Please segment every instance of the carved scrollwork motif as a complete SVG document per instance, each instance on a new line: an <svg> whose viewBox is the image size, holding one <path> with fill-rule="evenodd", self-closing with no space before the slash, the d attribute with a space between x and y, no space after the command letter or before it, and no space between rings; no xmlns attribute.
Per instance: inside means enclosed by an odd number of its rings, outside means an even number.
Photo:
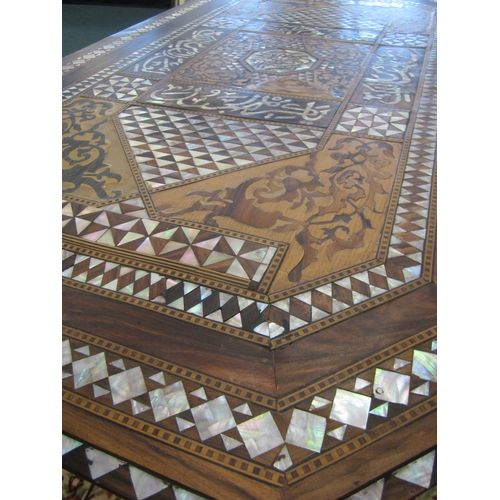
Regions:
<svg viewBox="0 0 500 500"><path fill-rule="evenodd" d="M122 176L111 171L108 165L104 163L106 154L105 150L106 142L105 135L98 129L109 120L105 115L113 108L113 104L95 101L91 99L81 99L74 102L71 107L63 108L63 171L62 176L64 188L62 193L71 193L76 191L83 185L90 187L100 199L107 199L121 195L121 191L117 190L110 191L106 186L107 181L111 180L120 181Z"/></svg>
<svg viewBox="0 0 500 500"><path fill-rule="evenodd" d="M264 175L251 178L234 187L228 187L211 191L195 191L187 194L196 200L187 208L179 209L172 206L161 206L161 212L181 216L195 212L205 213L203 223L218 226L227 217L241 224L255 228L272 229L273 233L293 234L290 252L294 261L288 273L288 282L297 283L304 279L303 273L309 274L308 268L320 260L324 262L331 261L335 254L344 250L364 247L366 233L379 226L389 197L394 175L392 166L395 158L394 148L391 144L378 141L367 141L351 138L340 138L328 151L328 164L318 161L318 152L312 153L304 165L286 165L273 170Z"/></svg>

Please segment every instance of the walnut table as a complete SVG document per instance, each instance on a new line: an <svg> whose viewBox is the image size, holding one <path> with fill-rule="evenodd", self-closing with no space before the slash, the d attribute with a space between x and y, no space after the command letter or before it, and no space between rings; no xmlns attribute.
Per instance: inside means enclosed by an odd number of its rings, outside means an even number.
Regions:
<svg viewBox="0 0 500 500"><path fill-rule="evenodd" d="M436 228L436 4L426 0L192 0L63 59L63 404L63 467L127 499L342 499L405 500L433 494L436 481L437 354L435 252Z"/></svg>

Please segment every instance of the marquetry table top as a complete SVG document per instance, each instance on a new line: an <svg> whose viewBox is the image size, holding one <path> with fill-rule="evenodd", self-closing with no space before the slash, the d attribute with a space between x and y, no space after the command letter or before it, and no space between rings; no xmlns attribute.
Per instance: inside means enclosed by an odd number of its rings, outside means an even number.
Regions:
<svg viewBox="0 0 500 500"><path fill-rule="evenodd" d="M436 227L436 4L428 0L192 0L63 59L63 466L127 499L345 499L401 500L414 498L436 486L437 345L435 253Z"/></svg>

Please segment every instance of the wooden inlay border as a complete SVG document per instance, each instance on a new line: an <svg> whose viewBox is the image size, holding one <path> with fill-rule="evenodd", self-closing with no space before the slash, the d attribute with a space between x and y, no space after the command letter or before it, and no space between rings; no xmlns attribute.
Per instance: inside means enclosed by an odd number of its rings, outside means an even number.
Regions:
<svg viewBox="0 0 500 500"><path fill-rule="evenodd" d="M184 379L189 380L248 401L272 409L277 409L276 398L270 397L256 391L242 387L215 377L204 374L195 370L186 368L179 365L141 352L125 346L96 336L80 330L63 325L62 331L65 336L87 343L144 364L164 371Z"/></svg>
<svg viewBox="0 0 500 500"><path fill-rule="evenodd" d="M384 482L393 479L394 474L402 467L398 466L387 473L383 476ZM434 447L417 456L413 457L412 461L414 462L425 456L426 456L430 453L436 453L438 448ZM95 448L95 446L89 443L84 440L78 440L84 448L85 447ZM86 474L80 469L72 469L71 472L77 475ZM428 491L435 491L436 487L435 482L431 482L430 488L427 488ZM143 470L148 474L155 476L159 475L150 471L146 472L144 468ZM169 478L165 476L165 479L171 484L176 483ZM393 493L387 498L393 500L397 500ZM380 479L368 483L368 485L376 483L380 481ZM70 437L70 433L66 433L62 432L63 436ZM367 487L366 483L361 487L363 492ZM120 458L120 460L126 462L126 466L129 465L128 462ZM434 465L433 469L435 470L435 465L437 462L435 457ZM75 451L72 450L66 453L70 454ZM385 491L383 491L384 499L386 498ZM422 494L426 488L422 487ZM91 479L86 476L86 480L88 481ZM202 495L201 493L197 492L198 495ZM70 467L66 470L70 471ZM206 498L203 495L202 498ZM382 486L385 487L385 484Z"/></svg>
<svg viewBox="0 0 500 500"><path fill-rule="evenodd" d="M295 405L308 398L334 386L366 370L384 362L385 360L407 351L420 343L433 338L437 337L437 326L432 327L417 333L371 356L361 360L333 374L327 376L307 386L278 399L277 406L279 411L283 411Z"/></svg>
<svg viewBox="0 0 500 500"><path fill-rule="evenodd" d="M219 273L215 271L207 271L201 268L197 268L197 272L198 276L194 276L185 272L185 266L181 263L165 258L142 254L139 255L133 251L115 247L108 247L90 242L70 235L63 234L63 248L77 253L87 255L109 261L119 262L124 265L140 269L144 269L161 274L165 276L174 276L186 280L198 282L203 279L208 280L212 280L210 286L214 286L218 283L229 285L244 289L248 287L249 281L231 275ZM214 281L214 274L219 279Z"/></svg>
<svg viewBox="0 0 500 500"><path fill-rule="evenodd" d="M231 455L165 429L120 411L95 402L81 395L63 388L62 393L62 401L94 414L164 443L165 444L213 463L276 486L282 486L285 482L285 477L288 484L292 485L333 464L338 462L401 428L430 413L437 410L437 396L431 397L427 400L411 408L386 422L299 465L290 469L284 474L262 465Z"/></svg>
<svg viewBox="0 0 500 500"><path fill-rule="evenodd" d="M98 287L75 281L67 278L63 278L63 286L66 286L98 295L153 311L201 326L223 333L265 346L269 345L269 338L261 335L245 331L238 328L219 323L175 309L164 306L160 304ZM230 286L226 290L230 292ZM199 283L203 284L203 280Z"/></svg>
<svg viewBox="0 0 500 500"><path fill-rule="evenodd" d="M62 395L63 401L123 426L180 450L211 462L265 482L275 486L282 486L284 482L284 474L277 472L262 465L234 456L222 451L205 445L197 441L187 438L148 422L144 421L120 411L97 403L79 394L63 388Z"/></svg>
<svg viewBox="0 0 500 500"><path fill-rule="evenodd" d="M331 374L286 395L278 398L274 398L255 391L179 365L105 339L78 329L62 325L62 331L63 335L95 346L145 364L165 371L181 378L205 385L219 391L280 412L285 411L305 400L337 385L356 375L376 366L393 357L409 350L421 343L437 337L437 325L419 332L397 343L355 363L335 373Z"/></svg>
<svg viewBox="0 0 500 500"><path fill-rule="evenodd" d="M427 228L427 234L422 265L422 277L430 282L431 282L433 278L435 255L436 242L437 224L437 166L435 160L434 165L434 173L430 196L430 201Z"/></svg>
<svg viewBox="0 0 500 500"><path fill-rule="evenodd" d="M433 396L427 400L373 429L342 444L316 458L311 459L302 464L287 471L286 476L287 482L291 485L335 463L381 439L389 434L434 411L437 409L437 396Z"/></svg>
<svg viewBox="0 0 500 500"><path fill-rule="evenodd" d="M127 195L123 195L115 198L111 198L108 200L98 201L84 198L73 195L72 194L64 193L62 195L63 202L71 202L93 207L98 208L103 208L110 205L117 203L125 202L129 200L135 199L139 197L139 192L133 193Z"/></svg>
<svg viewBox="0 0 500 500"><path fill-rule="evenodd" d="M327 327L341 322L355 315L372 309L384 303L415 290L429 283L429 281L422 278L416 280L388 292L349 308L341 312L316 322L310 324L305 327L296 330L290 333L282 335L270 341L270 345L272 349L278 348L310 335Z"/></svg>

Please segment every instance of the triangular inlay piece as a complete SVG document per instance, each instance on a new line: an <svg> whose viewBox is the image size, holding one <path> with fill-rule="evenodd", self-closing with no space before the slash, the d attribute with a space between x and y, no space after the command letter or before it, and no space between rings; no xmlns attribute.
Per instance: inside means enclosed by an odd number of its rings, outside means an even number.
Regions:
<svg viewBox="0 0 500 500"><path fill-rule="evenodd" d="M354 390L358 391L372 384L371 383L371 382L365 380L358 377L356 380Z"/></svg>
<svg viewBox="0 0 500 500"><path fill-rule="evenodd" d="M191 392L190 394L195 396L206 401L208 399L204 388L202 387L200 387L200 388Z"/></svg>
<svg viewBox="0 0 500 500"><path fill-rule="evenodd" d="M242 443L237 440L230 437L224 435L224 434L220 434L223 441L225 447L227 451L229 451L242 445L244 443Z"/></svg>
<svg viewBox="0 0 500 500"><path fill-rule="evenodd" d="M372 484L366 488L349 497L345 500L381 500L385 481L383 477L382 479Z"/></svg>
<svg viewBox="0 0 500 500"><path fill-rule="evenodd" d="M321 408L329 404L331 404L331 401L318 396L315 396L313 400L309 409L309 411L311 411L315 409Z"/></svg>
<svg viewBox="0 0 500 500"><path fill-rule="evenodd" d="M206 249L211 250L215 247L221 238L221 236L218 237L210 239L194 244L195 246Z"/></svg>
<svg viewBox="0 0 500 500"><path fill-rule="evenodd" d="M388 404L387 402L369 412L370 414L379 416L383 417L387 417L388 411Z"/></svg>
<svg viewBox="0 0 500 500"><path fill-rule="evenodd" d="M235 411L239 413L251 416L253 416L253 415L248 404L249 403L244 403L244 404L237 407L233 409Z"/></svg>
<svg viewBox="0 0 500 500"><path fill-rule="evenodd" d="M184 297L181 297L168 304L170 307L182 310L184 310Z"/></svg>
<svg viewBox="0 0 500 500"><path fill-rule="evenodd" d="M175 497L176 500L205 500L204 498L197 495L174 485L172 487Z"/></svg>
<svg viewBox="0 0 500 500"><path fill-rule="evenodd" d="M93 448L87 448L85 451L87 458L89 466L91 476L94 480L116 469L122 465L125 465L125 462L121 461L116 458L102 452Z"/></svg>
<svg viewBox="0 0 500 500"><path fill-rule="evenodd" d="M90 351L89 346L85 346L80 348L74 349L74 351L85 355L88 356L90 355Z"/></svg>
<svg viewBox="0 0 500 500"><path fill-rule="evenodd" d="M159 383L163 385L165 385L164 373L162 372L160 372L156 374L149 377L149 379Z"/></svg>
<svg viewBox="0 0 500 500"><path fill-rule="evenodd" d="M248 275L242 266L238 261L237 259L234 259L232 265L227 269L226 273L229 274L247 279L249 279Z"/></svg>
<svg viewBox="0 0 500 500"><path fill-rule="evenodd" d="M64 435L62 435L62 455L66 455L65 454L82 445L82 443L76 440Z"/></svg>
<svg viewBox="0 0 500 500"><path fill-rule="evenodd" d="M167 488L169 484L130 465L129 469L137 500L143 500Z"/></svg>
<svg viewBox="0 0 500 500"><path fill-rule="evenodd" d="M397 358L396 358L394 362L394 366L393 369L396 370L397 370L411 363L408 361Z"/></svg>
<svg viewBox="0 0 500 500"><path fill-rule="evenodd" d="M150 409L150 407L139 402L133 399L131 400L132 410L133 414L136 415L141 413L145 411Z"/></svg>
<svg viewBox="0 0 500 500"><path fill-rule="evenodd" d="M214 321L224 323L221 310L219 309L210 314L206 316L206 319L210 319Z"/></svg>
<svg viewBox="0 0 500 500"><path fill-rule="evenodd" d="M411 393L424 396L429 396L430 394L430 386L428 381L411 391Z"/></svg>
<svg viewBox="0 0 500 500"><path fill-rule="evenodd" d="M327 433L327 435L334 438L342 441L344 437L347 426L348 425L344 425L334 430Z"/></svg>
<svg viewBox="0 0 500 500"><path fill-rule="evenodd" d="M111 365L122 370L125 370L125 366L123 360L121 359L119 359L110 363Z"/></svg>
<svg viewBox="0 0 500 500"><path fill-rule="evenodd" d="M293 464L289 453L286 444L281 450L278 455L277 459L273 464L274 467L282 471L284 471L291 467Z"/></svg>
<svg viewBox="0 0 500 500"><path fill-rule="evenodd" d="M431 481L435 458L435 450L434 450L417 460L405 466L393 473L394 476L411 483L425 488L429 488Z"/></svg>
<svg viewBox="0 0 500 500"><path fill-rule="evenodd" d="M111 393L110 392L110 391L97 385L98 384L93 384L93 393L96 398L103 395Z"/></svg>
<svg viewBox="0 0 500 500"><path fill-rule="evenodd" d="M181 431L183 431L192 427L196 425L195 424L179 417L176 417L176 421L179 429Z"/></svg>

